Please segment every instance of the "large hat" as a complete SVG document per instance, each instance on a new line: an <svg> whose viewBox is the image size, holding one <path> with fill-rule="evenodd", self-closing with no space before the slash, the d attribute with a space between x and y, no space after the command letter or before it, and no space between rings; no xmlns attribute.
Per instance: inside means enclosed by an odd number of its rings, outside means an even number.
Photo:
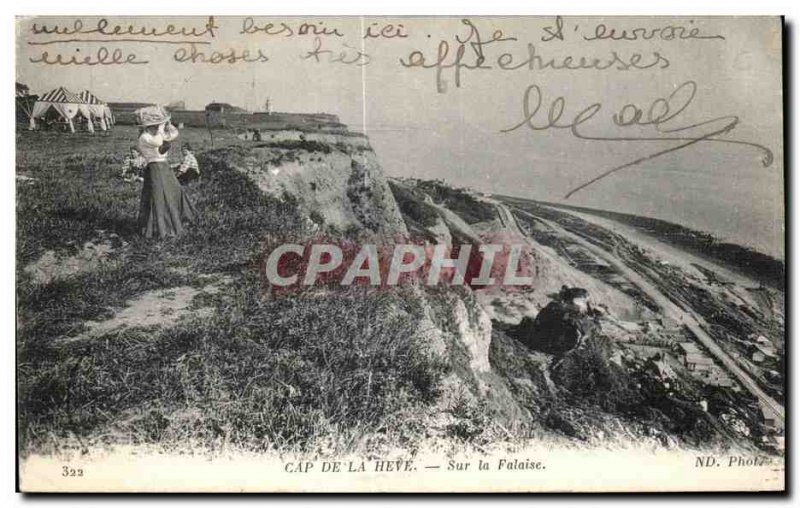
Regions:
<svg viewBox="0 0 800 508"><path fill-rule="evenodd" d="M161 106L153 105L137 109L135 112L138 123L142 126L147 126L158 125L170 121L170 114Z"/></svg>

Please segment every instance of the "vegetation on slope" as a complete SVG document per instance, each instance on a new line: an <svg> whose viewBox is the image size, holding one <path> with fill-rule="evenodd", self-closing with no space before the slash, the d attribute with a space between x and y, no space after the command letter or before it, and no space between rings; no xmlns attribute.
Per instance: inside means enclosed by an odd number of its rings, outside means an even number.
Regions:
<svg viewBox="0 0 800 508"><path fill-rule="evenodd" d="M450 185L440 180L420 180L416 182L416 187L431 197L434 202L454 212L466 222L472 224L492 220L498 217L494 206L480 201L474 197L473 192L467 189L457 188Z"/></svg>
<svg viewBox="0 0 800 508"><path fill-rule="evenodd" d="M246 178L225 163L247 153L239 145L201 153L202 179L188 190L200 213L199 221L180 239L157 243L136 235L139 186L120 181L117 166L126 152L128 139L72 138L76 154L59 161L47 149L36 152L19 140L23 154L17 171L35 180L18 183L18 379L19 439L23 452L59 448L66 442L90 444L125 442L183 448L190 442L206 449L229 446L258 449L342 451L356 446L367 436L396 445L423 431L418 417L436 396L444 365L414 333L417 319L403 309L410 299L398 293L368 295L357 289L328 298L308 294L276 299L265 298L263 283L256 269L265 236L301 235L301 220L290 200L269 199ZM86 340L69 342L61 339L78 334L88 321L106 318L131 298L148 290L186 285L200 286L206 274L232 274L234 282L193 304L212 308L166 329L131 328ZM99 228L114 231L128 244L97 270L63 277L39 286L22 268L48 250L71 252L96 235Z"/></svg>

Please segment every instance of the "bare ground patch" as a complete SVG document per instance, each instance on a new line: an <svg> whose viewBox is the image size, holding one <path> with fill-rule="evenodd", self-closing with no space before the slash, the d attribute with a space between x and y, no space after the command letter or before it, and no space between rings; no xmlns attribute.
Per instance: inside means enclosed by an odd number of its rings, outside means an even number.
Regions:
<svg viewBox="0 0 800 508"><path fill-rule="evenodd" d="M232 280L230 276L221 275L208 277L209 283L201 287L183 286L147 291L128 301L125 306L111 317L101 321L88 321L84 323L86 331L79 335L63 339L63 343L72 343L90 339L134 328L167 328L172 326L187 317L199 317L211 315L213 308L206 306L196 306L194 302L196 297L203 294L216 294L222 286L229 284Z"/></svg>
<svg viewBox="0 0 800 508"><path fill-rule="evenodd" d="M44 285L55 280L92 271L109 262L128 248L128 243L123 240L115 233L99 230L95 238L86 242L79 248L74 247L70 250L61 251L47 250L41 257L25 266L23 271L31 276L36 283Z"/></svg>

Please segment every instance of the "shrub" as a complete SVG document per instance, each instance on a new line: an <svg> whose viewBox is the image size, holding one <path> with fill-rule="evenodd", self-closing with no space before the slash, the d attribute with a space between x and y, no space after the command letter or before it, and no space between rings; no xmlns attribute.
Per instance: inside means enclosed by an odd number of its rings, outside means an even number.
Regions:
<svg viewBox="0 0 800 508"><path fill-rule="evenodd" d="M642 396L631 387L633 383L623 368L609 361L611 354L611 341L605 337L595 335L588 337L583 346L568 352L553 368L552 379L567 391L569 400L600 407L605 411L614 412L627 412L642 402Z"/></svg>

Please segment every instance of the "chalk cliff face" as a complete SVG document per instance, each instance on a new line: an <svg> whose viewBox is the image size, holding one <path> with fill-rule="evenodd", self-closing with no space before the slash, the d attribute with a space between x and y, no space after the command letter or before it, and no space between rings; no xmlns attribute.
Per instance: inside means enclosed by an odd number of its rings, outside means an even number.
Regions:
<svg viewBox="0 0 800 508"><path fill-rule="evenodd" d="M430 243L473 243L481 240L457 214L428 201L421 206L429 208L428 213L438 214L436 220L441 238L421 234L403 213L396 200L395 186L390 187L374 153L362 137L304 133L301 139L294 135L279 133L266 142L226 153L221 162L249 178L267 195L294 205L305 221L304 231L286 231L301 242L315 237L359 239L363 241L387 241L426 240ZM449 372L443 384L442 396L432 414L441 429L460 421L450 414L454 406L470 408L472 415L478 406L517 421L527 418L527 412L514 399L503 380L492 368L490 361L492 334L492 320L469 288L432 288L419 285L412 288L408 294L422 323L417 332L437 355L445 361Z"/></svg>
<svg viewBox="0 0 800 508"><path fill-rule="evenodd" d="M676 383L652 376L652 358L639 358L625 348L626 341L649 339L639 323L658 320L658 314L616 276L596 276L578 267L555 233L527 230L519 226L501 202L438 182L387 179L365 137L347 134L283 132L263 142L220 152L217 161L249 178L264 194L291 206L303 220L301 229L282 231L298 243L320 238L368 243L416 241L430 245L496 243L527 246L520 263L531 269L533 285L523 288L428 287L420 284L379 290L396 291L405 305L395 305L386 312L412 317L418 329L410 337L418 336L429 354L447 365L437 397L426 417L426 427L436 434L467 438L494 432L489 438L556 434L600 443L612 439L653 440L654 444L672 443L677 435L670 420L641 410L643 403L654 400L687 426L680 439L707 441L715 439L711 429L689 423L703 421L694 405L696 381L685 371L678 378L686 393L661 394L660 387ZM552 348L533 348L525 340L542 341L537 328L522 339L514 331L521 321L533 322L564 286L584 288L601 310L595 318L598 335L580 332L588 338L578 344L555 344L563 356L554 355ZM324 298L337 296L324 290L315 293ZM558 341L563 334L557 330L552 334Z"/></svg>
<svg viewBox="0 0 800 508"><path fill-rule="evenodd" d="M460 205L457 199L443 199L442 194L451 190L419 187L413 183L387 179L365 137L329 134L287 132L278 132L265 142L225 153L222 162L254 182L260 190L271 197L292 205L305 220L304 230L284 232L301 242L316 237L356 239L363 241L422 241L431 244L478 244L482 242L520 243L520 239L510 237L499 220L492 220L494 205L468 200ZM449 429L473 428L471 432L485 432L481 426L491 419L491 428L513 429L537 424L554 389L547 374L548 360L531 354L508 337L495 334L493 322L519 321L520 317L509 314L511 308L522 314L533 315L547 303L549 290L574 281L561 272L570 271L537 249L525 254L527 263L534 265L536 288L529 292L474 291L467 287L452 288L416 286L405 293L421 323L417 332L448 368L437 404L431 409L429 425L447 435ZM620 298L622 307L629 302Z"/></svg>
<svg viewBox="0 0 800 508"><path fill-rule="evenodd" d="M299 212L306 217L310 232L333 234L358 234L377 235L386 237L405 236L408 232L374 153L359 137L325 135L323 141L318 141L309 133L301 139L281 141L251 148L233 168L249 176L265 194L295 203Z"/></svg>

